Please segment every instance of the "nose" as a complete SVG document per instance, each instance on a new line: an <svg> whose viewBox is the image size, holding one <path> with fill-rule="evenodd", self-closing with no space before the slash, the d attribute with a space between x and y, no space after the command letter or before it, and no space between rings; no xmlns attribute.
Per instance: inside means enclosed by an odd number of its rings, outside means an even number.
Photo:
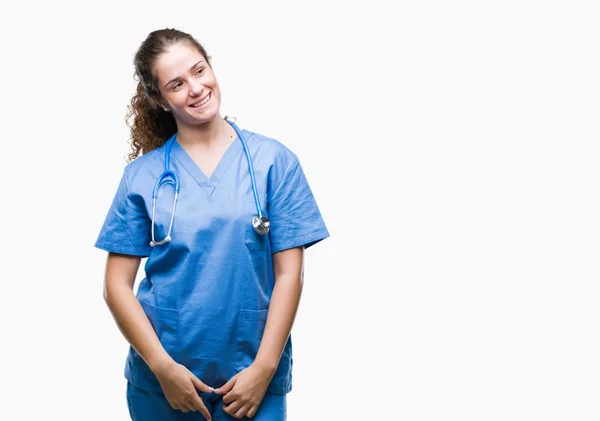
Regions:
<svg viewBox="0 0 600 421"><path fill-rule="evenodd" d="M197 97L201 95L204 89L204 88L203 84L198 81L193 80L195 81L190 82L190 94L195 97Z"/></svg>

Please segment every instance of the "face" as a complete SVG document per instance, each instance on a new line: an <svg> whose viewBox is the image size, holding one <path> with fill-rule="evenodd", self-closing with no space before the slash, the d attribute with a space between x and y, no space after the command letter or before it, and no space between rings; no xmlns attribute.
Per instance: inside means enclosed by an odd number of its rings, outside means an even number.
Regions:
<svg viewBox="0 0 600 421"><path fill-rule="evenodd" d="M220 89L215 75L203 56L194 48L185 43L180 43L170 47L167 51L159 56L154 66L154 72L157 77L159 90L162 96L164 106L170 109L175 119L178 124L195 125L209 121L219 114L221 95Z"/></svg>

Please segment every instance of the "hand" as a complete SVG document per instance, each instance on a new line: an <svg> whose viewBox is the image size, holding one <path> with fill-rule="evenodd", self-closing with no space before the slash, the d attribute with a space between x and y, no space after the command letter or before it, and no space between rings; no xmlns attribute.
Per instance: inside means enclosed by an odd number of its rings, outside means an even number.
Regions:
<svg viewBox="0 0 600 421"><path fill-rule="evenodd" d="M273 376L273 372L257 364L253 364L234 376L224 385L214 391L215 393L223 395L223 411L232 416L237 418L241 418L245 416L252 418L258 410L268 386Z"/></svg>
<svg viewBox="0 0 600 421"><path fill-rule="evenodd" d="M208 386L201 381L190 371L184 366L173 361L167 363L154 371L169 403L173 409L179 409L186 413L189 411L200 411L207 421L212 421L211 415L203 402L196 389L209 393L215 390Z"/></svg>

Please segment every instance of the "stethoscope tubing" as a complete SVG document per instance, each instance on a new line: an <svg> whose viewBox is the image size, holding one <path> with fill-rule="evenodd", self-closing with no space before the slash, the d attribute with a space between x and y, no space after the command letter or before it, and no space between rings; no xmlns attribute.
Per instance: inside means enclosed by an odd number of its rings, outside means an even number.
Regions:
<svg viewBox="0 0 600 421"><path fill-rule="evenodd" d="M249 152L245 138L239 128L232 122L227 120L237 133L240 140L241 140L244 151L247 158L248 168L251 180L253 194L258 216L262 219L262 212L256 186L254 169L250 153Z"/></svg>
<svg viewBox="0 0 600 421"><path fill-rule="evenodd" d="M165 150L164 167L163 173L159 176L154 186L152 196L152 221L150 246L160 245L165 243L171 241L171 232L174 220L176 205L180 189L179 179L174 171L170 169L170 158L172 146L176 139L177 133L175 133L167 142ZM166 180L165 183L174 183L174 197L169 228L166 236L163 240L155 241L154 233L156 200L157 200L160 188L167 177L172 178ZM259 197L257 191L254 169L252 161L244 135L234 122L224 118L235 130L242 144L247 159L249 172L251 180L253 195L258 216L253 217L252 224L256 232L262 235L267 234L270 228L270 224L269 219L263 216Z"/></svg>

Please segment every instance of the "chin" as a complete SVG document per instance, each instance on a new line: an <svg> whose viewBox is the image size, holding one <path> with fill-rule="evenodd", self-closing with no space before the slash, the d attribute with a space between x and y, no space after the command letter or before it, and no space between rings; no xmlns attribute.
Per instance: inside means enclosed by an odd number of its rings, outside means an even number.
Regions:
<svg viewBox="0 0 600 421"><path fill-rule="evenodd" d="M186 116L185 122L190 125L200 125L213 120L219 115L219 111L218 109L214 112L209 113L211 114L205 114L200 118L196 116L190 115Z"/></svg>

